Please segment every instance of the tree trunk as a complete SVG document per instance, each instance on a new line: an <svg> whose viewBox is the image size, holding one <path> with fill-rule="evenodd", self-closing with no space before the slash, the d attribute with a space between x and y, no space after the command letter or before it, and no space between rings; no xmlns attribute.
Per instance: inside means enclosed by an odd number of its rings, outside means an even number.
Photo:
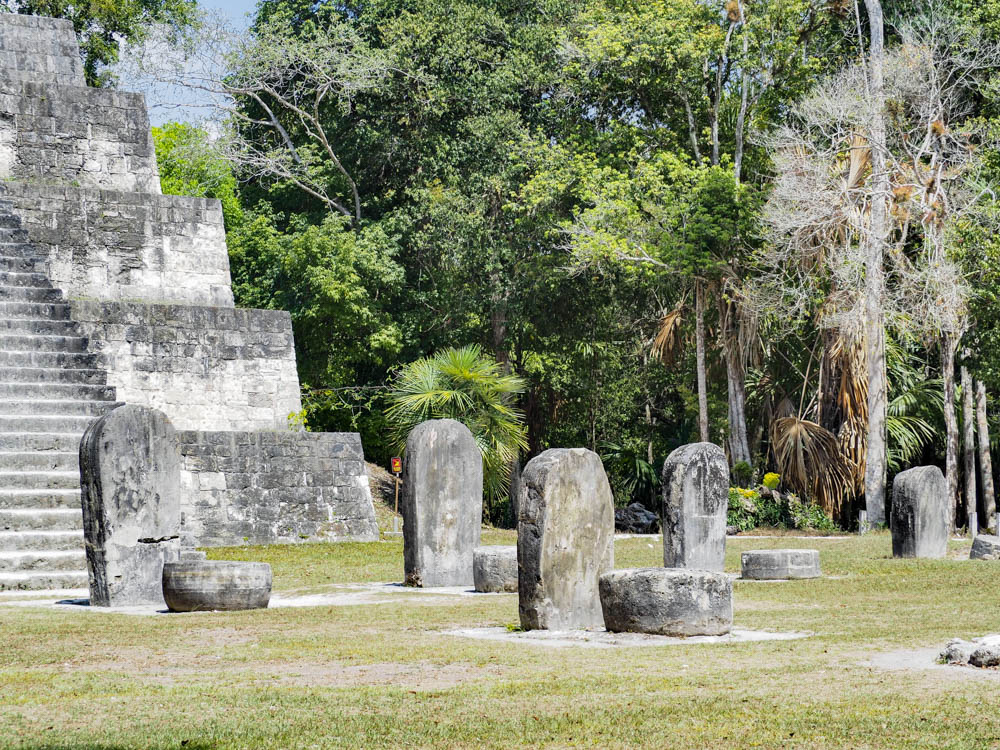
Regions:
<svg viewBox="0 0 1000 750"><path fill-rule="evenodd" d="M1000 534L1000 530L995 527L994 520L996 509L988 423L987 418L987 394L985 384L979 380L976 384L976 416L978 428L979 453L984 512L985 518L982 525L993 529L995 533Z"/></svg>
<svg viewBox="0 0 1000 750"><path fill-rule="evenodd" d="M946 332L942 337L941 349L942 371L944 394L944 417L946 429L946 477L951 527L955 529L957 505L959 496L958 463L959 433L955 410L955 354L957 343L955 336Z"/></svg>
<svg viewBox="0 0 1000 750"><path fill-rule="evenodd" d="M699 436L701 442L709 442L709 429L707 397L704 316L705 310L703 285L701 281L696 281L695 297L696 301L696 350L697 388L699 415Z"/></svg>
<svg viewBox="0 0 1000 750"><path fill-rule="evenodd" d="M736 183L740 183L741 177L744 148L746 114L748 109L748 101L750 81L748 64L749 46L749 36L746 29L746 23L744 7L742 0L737 0L737 4L742 35L742 48L743 56L742 65L740 106L737 115L734 137L734 178Z"/></svg>
<svg viewBox="0 0 1000 750"><path fill-rule="evenodd" d="M965 504L966 518L977 510L976 456L975 437L975 412L972 380L967 367L963 365L961 371L962 404L963 424L963 457L965 484ZM983 526L988 525L989 519L983 519Z"/></svg>
<svg viewBox="0 0 1000 750"><path fill-rule="evenodd" d="M744 374L740 362L736 360L738 354L730 353L727 349L726 358L729 411L729 444L731 460L733 465L742 461L750 464L752 458L750 450L746 419Z"/></svg>
<svg viewBox="0 0 1000 750"><path fill-rule="evenodd" d="M840 395L841 381L844 376L842 359L834 356L833 352L839 333L836 329L823 329L821 334L823 339L823 350L820 368L818 394L818 424L838 436L844 417L839 396Z"/></svg>
<svg viewBox="0 0 1000 750"><path fill-rule="evenodd" d="M885 283L884 272L884 254L889 235L889 220L887 200L889 195L889 177L886 164L886 130L884 106L884 36L882 6L879 0L865 0L870 26L870 95L875 104L869 137L872 171L872 195L869 231L864 235L865 281L864 303L868 377L868 430L865 484L866 506L869 523L885 523L885 496L887 457L886 420L887 392L885 366L884 315L883 304Z"/></svg>

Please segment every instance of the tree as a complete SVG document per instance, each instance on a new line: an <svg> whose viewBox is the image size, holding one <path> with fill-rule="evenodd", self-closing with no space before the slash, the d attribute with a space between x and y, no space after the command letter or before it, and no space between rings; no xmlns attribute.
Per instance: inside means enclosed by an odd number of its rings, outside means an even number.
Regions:
<svg viewBox="0 0 1000 750"><path fill-rule="evenodd" d="M768 139L779 173L766 212L773 248L767 261L779 280L781 305L800 317L816 311L822 327L834 328L865 345L867 353L867 435L865 487L871 521L880 520L883 497L878 491L884 458L884 400L871 390L885 391L885 326L942 338L945 413L949 436L949 466L956 467L957 431L953 414L953 356L966 322L967 284L955 259L960 229L989 219L981 206L993 197L976 185L990 133L965 118L976 80L1000 60L996 46L982 43L974 34L944 18L929 17L900 27L901 45L880 56L881 98L872 96L872 74L866 66L850 65L792 108L791 122ZM888 210L889 234L882 237L882 208ZM766 283L761 285L761 297L776 292ZM893 285L884 284L887 263ZM892 176L887 188L878 175Z"/></svg>

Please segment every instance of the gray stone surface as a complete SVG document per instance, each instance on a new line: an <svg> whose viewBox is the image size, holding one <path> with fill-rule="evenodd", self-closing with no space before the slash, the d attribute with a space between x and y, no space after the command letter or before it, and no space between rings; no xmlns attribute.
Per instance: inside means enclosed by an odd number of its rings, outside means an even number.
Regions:
<svg viewBox="0 0 1000 750"><path fill-rule="evenodd" d="M457 420L444 419L423 422L410 432L406 444L401 505L403 519L405 584L425 587L473 585L473 552L479 545L482 518L483 484L482 455L470 430Z"/></svg>
<svg viewBox="0 0 1000 750"><path fill-rule="evenodd" d="M688 569L638 568L613 571L601 576L599 583L601 604L606 628L613 632L633 632L673 636L712 636L727 634L733 625L732 579L724 573Z"/></svg>
<svg viewBox="0 0 1000 750"><path fill-rule="evenodd" d="M180 466L173 426L162 412L126 404L94 422L83 436L80 447L80 465L83 517L91 604L97 606L121 606L162 602L161 574L164 563L176 560L179 554L180 498Z"/></svg>
<svg viewBox="0 0 1000 750"><path fill-rule="evenodd" d="M72 22L68 20L8 13L0 15L0 69L5 77L12 80L54 83L77 86L85 86L84 71Z"/></svg>
<svg viewBox="0 0 1000 750"><path fill-rule="evenodd" d="M518 507L519 616L522 628L558 630L599 627L604 624L597 579L614 567L614 518L612 493L599 455L585 449L571 449L550 449L532 459L523 470Z"/></svg>
<svg viewBox="0 0 1000 750"><path fill-rule="evenodd" d="M379 536L360 437L357 433L266 432L211 432L183 431L178 433L181 457L182 515L182 541L198 546L283 543L307 541L377 541Z"/></svg>
<svg viewBox="0 0 1000 750"><path fill-rule="evenodd" d="M970 553L970 559L995 560L1000 559L1000 537L984 534L980 534L974 539Z"/></svg>
<svg viewBox="0 0 1000 750"><path fill-rule="evenodd" d="M162 584L163 596L168 608L175 612L210 611L230 611L266 608L270 599L272 584L272 572L270 564L255 562L221 561L187 561L167 563L162 570Z"/></svg>
<svg viewBox="0 0 1000 750"><path fill-rule="evenodd" d="M945 649L938 655L938 661L945 664L962 665L984 668L990 668L1000 666L1000 635L988 635L967 641L962 639L953 639L947 643Z"/></svg>
<svg viewBox="0 0 1000 750"><path fill-rule="evenodd" d="M711 443L694 443L677 448L666 459L663 470L662 505L661 515L664 545L664 566L670 568L692 568L701 570L722 571L724 566L729 477L728 463L721 448Z"/></svg>
<svg viewBox="0 0 1000 750"><path fill-rule="evenodd" d="M893 556L905 558L941 558L946 555L950 523L946 480L940 469L933 465L913 468L897 474L893 482L890 520Z"/></svg>
<svg viewBox="0 0 1000 750"><path fill-rule="evenodd" d="M290 316L287 312L195 306L152 305L120 302L73 301L71 313L88 339L88 350L99 355L108 375L108 384L116 389L119 400L156 408L166 413L179 430L288 430L288 414L302 410Z"/></svg>
<svg viewBox="0 0 1000 750"><path fill-rule="evenodd" d="M821 575L819 551L814 549L774 549L770 550L760 550L746 551L741 554L741 574L743 579L764 580L776 580L817 578Z"/></svg>
<svg viewBox="0 0 1000 750"><path fill-rule="evenodd" d="M234 307L221 206L216 200L88 188L70 185L0 182L0 195L14 204L30 240L49 257L50 278L70 296L98 300L140 300L151 302Z"/></svg>
<svg viewBox="0 0 1000 750"><path fill-rule="evenodd" d="M477 548L474 553L473 564L473 574L475 591L486 593L514 592L518 591L518 577L517 546L485 546Z"/></svg>
<svg viewBox="0 0 1000 750"><path fill-rule="evenodd" d="M615 528L617 532L640 534L656 534L660 529L660 520L658 515L649 511L641 503L635 502L624 508L615 508Z"/></svg>
<svg viewBox="0 0 1000 750"><path fill-rule="evenodd" d="M93 187L154 193L160 192L153 142L143 97L139 94L49 83L14 81L0 77L0 179L51 184L57 182Z"/></svg>

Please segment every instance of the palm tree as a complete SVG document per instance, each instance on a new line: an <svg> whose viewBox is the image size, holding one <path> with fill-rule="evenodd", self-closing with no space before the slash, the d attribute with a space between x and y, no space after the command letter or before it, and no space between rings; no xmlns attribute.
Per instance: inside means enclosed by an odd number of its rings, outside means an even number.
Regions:
<svg viewBox="0 0 1000 750"><path fill-rule="evenodd" d="M482 353L478 345L448 348L403 366L394 378L389 395L391 405L386 414L392 430L392 441L398 451L403 452L409 431L425 420L449 418L463 423L470 429L482 453L484 468L484 488L487 504L487 516L493 521L499 504L507 494L510 471L520 452L528 449L523 414L512 405L516 396L526 390L522 378L504 373L495 359Z"/></svg>

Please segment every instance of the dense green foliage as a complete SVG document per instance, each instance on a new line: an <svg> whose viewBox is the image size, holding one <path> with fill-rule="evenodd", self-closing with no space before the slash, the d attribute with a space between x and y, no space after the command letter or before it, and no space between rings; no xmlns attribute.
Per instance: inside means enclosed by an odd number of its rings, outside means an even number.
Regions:
<svg viewBox="0 0 1000 750"><path fill-rule="evenodd" d="M267 48L287 38L287 49L253 61L324 59L334 42L341 51L333 82L312 81L313 68L300 66L285 90L298 101L324 87L331 92L304 115L283 107L279 98L237 97L237 104L250 119L231 123L242 142L280 151L284 142L263 124L273 114L302 157L301 171L284 176L220 164L203 131L171 124L155 134L165 191L219 197L225 208L237 303L292 311L309 425L313 429L360 429L370 459L382 462L399 446L401 431L399 388L417 392L446 349L476 346L494 363L497 377L513 374L525 382L515 404L527 428L522 461L551 446L587 446L604 455L618 502L652 501L662 460L674 447L697 438L695 288L704 292L709 439L724 445L731 431L733 377L745 389L748 454L734 469L746 483L776 468L769 441L773 420L793 414L811 419L817 408L824 335L811 320L756 319L741 307L739 295L761 272L761 210L771 183L771 162L758 137L784 120L788 104L863 51L851 5L791 0L765 3L605 0L384 0L342 4L263 0L251 32ZM944 449L937 345L889 332L890 469L940 460ZM974 288L970 363L995 393L1000 384L1000 316L996 313L997 252L994 239L970 236L963 247ZM795 527L798 511L787 507L764 520ZM974 115L996 116L992 93L984 91ZM907 2L885 3L890 18L916 12Z"/></svg>

